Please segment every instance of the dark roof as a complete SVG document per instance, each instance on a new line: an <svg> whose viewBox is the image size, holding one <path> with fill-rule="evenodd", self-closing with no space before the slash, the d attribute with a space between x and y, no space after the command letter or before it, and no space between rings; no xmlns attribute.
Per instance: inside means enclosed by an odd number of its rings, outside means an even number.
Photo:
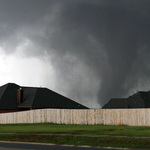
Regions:
<svg viewBox="0 0 150 150"><path fill-rule="evenodd" d="M108 103L103 106L102 109L112 109L127 108L150 108L150 91L144 92L146 91L140 91L134 94L135 95L130 96L127 98L115 98L111 99Z"/></svg>
<svg viewBox="0 0 150 150"><path fill-rule="evenodd" d="M22 87L16 84L12 83L9 83L0 87L0 109L6 109L31 108L57 108L70 109L74 108L81 109L87 109L87 107L72 100L57 93L47 88L29 87ZM21 88L22 89L24 94L22 103L18 105L17 102L17 90Z"/></svg>
<svg viewBox="0 0 150 150"><path fill-rule="evenodd" d="M16 106L18 106L17 101L17 89L18 89L21 87L15 84L7 83L9 84L4 85L0 87L0 109L15 109L19 108Z"/></svg>

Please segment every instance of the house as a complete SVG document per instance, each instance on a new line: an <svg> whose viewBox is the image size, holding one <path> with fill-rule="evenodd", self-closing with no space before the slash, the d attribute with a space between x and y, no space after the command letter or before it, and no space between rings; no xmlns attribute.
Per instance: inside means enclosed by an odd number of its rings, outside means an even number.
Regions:
<svg viewBox="0 0 150 150"><path fill-rule="evenodd" d="M146 92L144 91L140 91L134 94L135 95L130 96L127 98L113 98L106 104L101 108L104 109L120 109L125 108L123 109L127 108L125 109L132 108L150 108L150 91Z"/></svg>
<svg viewBox="0 0 150 150"><path fill-rule="evenodd" d="M74 101L55 92L47 88L35 87L28 87L20 86L16 84L12 83L8 83L0 87L0 113L9 112L22 111L26 110L39 109L49 108L68 109L88 109L87 107Z"/></svg>

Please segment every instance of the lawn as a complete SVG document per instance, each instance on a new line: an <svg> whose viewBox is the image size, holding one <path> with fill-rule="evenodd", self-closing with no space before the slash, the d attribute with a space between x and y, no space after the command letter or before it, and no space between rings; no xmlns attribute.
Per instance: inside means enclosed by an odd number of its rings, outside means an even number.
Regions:
<svg viewBox="0 0 150 150"><path fill-rule="evenodd" d="M82 145L97 146L114 147L120 147L137 148L150 148L150 140L148 139L143 139L125 138L118 138L100 137L83 137L67 136L49 135L14 135L16 134L10 135L6 135L6 134L4 135L0 135L0 141L12 141L29 142L47 143L63 144L74 145Z"/></svg>
<svg viewBox="0 0 150 150"><path fill-rule="evenodd" d="M92 125L64 125L60 124L42 123L37 123L35 124L0 124L0 133L60 133L79 134L87 134L104 135L108 135L133 136L137 136L150 137L150 127L144 127L126 126L116 126Z"/></svg>
<svg viewBox="0 0 150 150"><path fill-rule="evenodd" d="M0 124L0 133L15 133L13 134L0 134L0 141L14 141L33 142L46 143L67 144L81 145L100 146L105 146L118 147L139 148L150 148L150 139L146 139L134 138L132 136L146 137L150 137L150 127L145 127L123 126L115 126L93 125L65 125L46 123L39 123L35 124ZM130 136L130 138L108 137L88 137L74 136L42 135L36 135L30 134L32 133L59 133L80 134L86 134L103 135L107 135ZM31 133L25 135L21 134L14 134L16 133Z"/></svg>

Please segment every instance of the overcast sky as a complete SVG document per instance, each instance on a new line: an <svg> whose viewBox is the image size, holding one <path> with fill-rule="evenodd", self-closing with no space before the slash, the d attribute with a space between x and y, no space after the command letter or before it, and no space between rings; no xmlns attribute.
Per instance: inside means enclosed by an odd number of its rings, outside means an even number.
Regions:
<svg viewBox="0 0 150 150"><path fill-rule="evenodd" d="M0 0L0 86L9 82L12 82L24 86L46 87L87 106L91 108L100 108L112 98L120 98L127 97L140 90L150 90L150 9L150 0Z"/></svg>

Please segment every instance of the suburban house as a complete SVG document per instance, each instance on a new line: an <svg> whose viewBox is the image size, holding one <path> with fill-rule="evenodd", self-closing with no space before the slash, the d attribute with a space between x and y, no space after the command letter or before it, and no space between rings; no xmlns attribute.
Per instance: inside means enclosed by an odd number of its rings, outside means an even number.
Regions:
<svg viewBox="0 0 150 150"><path fill-rule="evenodd" d="M125 108L123 109L132 108L150 108L150 91L146 92L144 91L140 91L134 94L135 95L130 96L127 98L113 98L106 104L101 108L103 109L120 109Z"/></svg>
<svg viewBox="0 0 150 150"><path fill-rule="evenodd" d="M87 109L89 108L85 106L74 101L55 92L47 88L35 87L28 87L20 86L16 84L12 83L8 83L0 87L0 113L11 112L28 110L37 109L51 108L66 109Z"/></svg>

